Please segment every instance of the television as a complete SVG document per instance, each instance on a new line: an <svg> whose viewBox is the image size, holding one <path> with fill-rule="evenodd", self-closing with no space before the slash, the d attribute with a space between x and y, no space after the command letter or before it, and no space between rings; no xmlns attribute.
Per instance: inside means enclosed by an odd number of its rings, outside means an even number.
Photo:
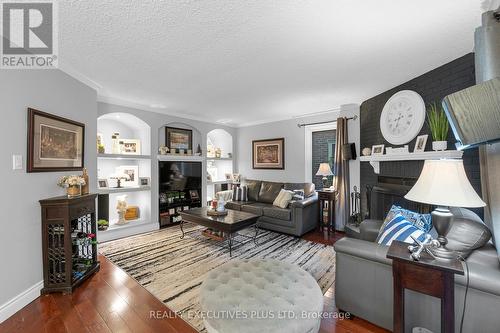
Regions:
<svg viewBox="0 0 500 333"><path fill-rule="evenodd" d="M202 162L170 161L159 161L159 188L160 192L177 191L200 190L202 186Z"/></svg>
<svg viewBox="0 0 500 333"><path fill-rule="evenodd" d="M443 99L442 104L457 142L456 145L459 150L475 147L481 144L500 141L500 78L493 79L457 92L447 96Z"/></svg>

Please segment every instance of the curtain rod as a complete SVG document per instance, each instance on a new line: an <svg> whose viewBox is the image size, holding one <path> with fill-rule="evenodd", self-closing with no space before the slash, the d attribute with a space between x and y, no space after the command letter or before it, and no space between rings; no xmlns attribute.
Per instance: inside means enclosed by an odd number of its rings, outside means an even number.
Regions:
<svg viewBox="0 0 500 333"><path fill-rule="evenodd" d="M326 124L327 123L337 122L337 120L332 120L330 121L325 121L321 122L309 123L297 124L298 128L312 125ZM352 116L354 117L349 117L345 119L347 120L355 120L359 117L356 115Z"/></svg>

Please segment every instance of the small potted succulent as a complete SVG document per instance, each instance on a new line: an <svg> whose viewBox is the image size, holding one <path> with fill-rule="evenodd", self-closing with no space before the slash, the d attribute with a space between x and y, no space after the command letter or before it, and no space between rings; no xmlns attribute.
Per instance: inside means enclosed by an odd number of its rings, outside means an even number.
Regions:
<svg viewBox="0 0 500 333"><path fill-rule="evenodd" d="M74 197L81 195L81 187L86 184L85 180L82 176L76 175L70 175L68 176L64 176L60 178L57 184L57 185L61 187L66 188L67 194L69 198Z"/></svg>
<svg viewBox="0 0 500 333"><path fill-rule="evenodd" d="M104 219L101 219L97 221L98 229L98 230L103 231L107 230L109 226L109 222L108 221Z"/></svg>
<svg viewBox="0 0 500 333"><path fill-rule="evenodd" d="M441 106L436 103L434 103L429 106L427 120L433 138L432 147L434 151L445 151L447 148L447 140L449 128L448 120L444 111Z"/></svg>

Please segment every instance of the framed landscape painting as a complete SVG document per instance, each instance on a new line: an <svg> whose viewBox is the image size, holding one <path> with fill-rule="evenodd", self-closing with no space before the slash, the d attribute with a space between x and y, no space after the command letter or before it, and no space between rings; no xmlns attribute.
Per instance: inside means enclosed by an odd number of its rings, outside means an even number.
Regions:
<svg viewBox="0 0 500 333"><path fill-rule="evenodd" d="M85 125L81 123L30 108L28 108L28 155L27 172L69 171L72 170L82 170L84 166L84 143Z"/></svg>
<svg viewBox="0 0 500 333"><path fill-rule="evenodd" d="M192 130L179 128L166 127L166 145L169 149L180 150L192 150Z"/></svg>
<svg viewBox="0 0 500 333"><path fill-rule="evenodd" d="M284 139L285 138L275 138L277 139L256 140L252 141L252 149L253 169L285 169Z"/></svg>

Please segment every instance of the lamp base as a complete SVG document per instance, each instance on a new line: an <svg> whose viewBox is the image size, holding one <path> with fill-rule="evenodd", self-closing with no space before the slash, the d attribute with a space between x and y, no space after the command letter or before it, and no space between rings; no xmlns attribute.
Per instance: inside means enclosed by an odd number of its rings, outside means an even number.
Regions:
<svg viewBox="0 0 500 333"><path fill-rule="evenodd" d="M457 254L453 251L446 248L447 241L446 236L451 226L451 223L453 219L453 215L448 208L444 207L438 207L431 213L433 226L436 230L438 234L438 241L441 246L431 249L432 254L439 260L453 260L457 258Z"/></svg>

